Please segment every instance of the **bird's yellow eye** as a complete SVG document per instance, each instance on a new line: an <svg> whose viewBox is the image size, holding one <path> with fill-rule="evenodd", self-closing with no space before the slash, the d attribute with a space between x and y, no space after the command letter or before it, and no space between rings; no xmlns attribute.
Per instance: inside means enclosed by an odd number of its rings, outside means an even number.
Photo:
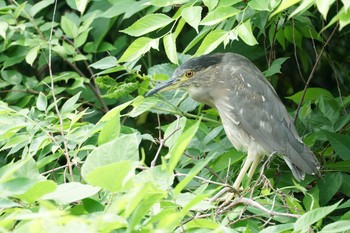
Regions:
<svg viewBox="0 0 350 233"><path fill-rule="evenodd" d="M192 70L188 70L185 72L185 76L188 78L190 78L194 75L194 71Z"/></svg>

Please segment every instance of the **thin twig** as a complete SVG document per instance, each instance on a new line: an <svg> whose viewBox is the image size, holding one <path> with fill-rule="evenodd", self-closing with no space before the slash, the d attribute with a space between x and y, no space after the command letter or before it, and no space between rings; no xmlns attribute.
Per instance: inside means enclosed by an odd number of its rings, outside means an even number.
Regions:
<svg viewBox="0 0 350 233"><path fill-rule="evenodd" d="M56 0L54 4L53 15L52 19L51 26L49 41L48 45L49 47L48 67L50 78L52 95L55 107L55 109L57 116L59 120L60 130L60 132L64 146L64 151L63 151L67 161L67 165L71 180L72 181L74 181L72 166L69 155L67 142L65 136L63 126L63 120L59 110L58 105L57 99L55 93L54 80L52 70L52 38L56 12L57 4L57 0Z"/></svg>
<svg viewBox="0 0 350 233"><path fill-rule="evenodd" d="M247 206L251 206L260 210L266 213L271 216L281 216L294 218L298 218L301 216L297 214L285 213L273 211L266 208L259 203L251 199L243 197L239 197L239 198L233 200L231 204L229 206L225 207L225 210L230 209L235 206L240 205L238 204L243 204Z"/></svg>
<svg viewBox="0 0 350 233"><path fill-rule="evenodd" d="M305 85L305 80L303 75L302 74L299 62L297 55L297 50L295 40L295 35L294 31L295 29L294 18L292 18L292 35L293 41L294 57L297 65L298 71L298 72L300 76L304 83Z"/></svg>
<svg viewBox="0 0 350 233"><path fill-rule="evenodd" d="M334 28L331 34L328 38L324 45L323 45L321 50L316 59L315 63L313 67L306 83L302 94L301 99L298 105L295 116L294 121L294 125L296 122L297 121L301 106L304 100L306 93L307 90L313 77L316 70L316 68L319 62L325 48L328 44L333 36L338 27L338 23Z"/></svg>
<svg viewBox="0 0 350 233"><path fill-rule="evenodd" d="M180 119L178 115L176 115L177 119L177 124L174 130L167 136L169 137L163 138L161 136L161 129L160 131L161 126L160 121L158 113L157 115L159 131L159 136L158 140L159 142L159 146L155 156L151 163L151 167L154 167L156 164L156 162L160 154L160 152L162 148L165 144L166 141L178 131L181 127L179 127L179 119Z"/></svg>

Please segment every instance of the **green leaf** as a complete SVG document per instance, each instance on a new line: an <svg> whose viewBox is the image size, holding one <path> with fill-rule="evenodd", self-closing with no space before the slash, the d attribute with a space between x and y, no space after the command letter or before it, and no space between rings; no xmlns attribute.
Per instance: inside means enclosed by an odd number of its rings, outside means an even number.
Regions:
<svg viewBox="0 0 350 233"><path fill-rule="evenodd" d="M47 99L45 95L41 92L40 92L38 96L37 103L36 101L36 105L38 109L38 110L42 111L46 111L47 107Z"/></svg>
<svg viewBox="0 0 350 233"><path fill-rule="evenodd" d="M44 180L36 182L33 186L31 186L25 193L17 195L16 196L16 197L29 203L33 203L37 201L38 201L38 199L44 195L55 191L57 184L54 182L50 180Z"/></svg>
<svg viewBox="0 0 350 233"><path fill-rule="evenodd" d="M304 103L311 102L313 102L318 99L322 96L326 97L333 98L333 96L328 90L320 88L308 88L305 95L304 99ZM292 100L293 102L297 104L301 101L301 96L302 98L303 91L300 91L293 95L285 98Z"/></svg>
<svg viewBox="0 0 350 233"><path fill-rule="evenodd" d="M348 10L350 7L350 1L348 0L342 0L340 1L344 4L344 8L345 12L348 12Z"/></svg>
<svg viewBox="0 0 350 233"><path fill-rule="evenodd" d="M316 5L318 9L322 15L325 20L327 19L327 15L329 10L331 6L335 1L336 0L330 0L326 1L320 0L314 0L316 1Z"/></svg>
<svg viewBox="0 0 350 233"><path fill-rule="evenodd" d="M164 7L174 5L180 5L185 3L189 1L190 0L153 0L149 3L152 5L159 7Z"/></svg>
<svg viewBox="0 0 350 233"><path fill-rule="evenodd" d="M173 22L173 19L164 14L149 14L145 16L138 20L129 27L120 31L129 35L137 37L141 36L145 34L161 28L167 25L172 22Z"/></svg>
<svg viewBox="0 0 350 233"><path fill-rule="evenodd" d="M164 133L164 138L168 140L165 141L165 145L170 148L172 148L174 144L175 144L182 133L185 127L187 120L187 118L185 117L181 117L170 124L166 129Z"/></svg>
<svg viewBox="0 0 350 233"><path fill-rule="evenodd" d="M126 134L128 135L123 135L94 149L87 157L86 161L82 167L82 177L86 178L88 174L99 167L115 163L126 160L135 162L139 161L139 150L138 146L139 144L139 140L136 134Z"/></svg>
<svg viewBox="0 0 350 233"><path fill-rule="evenodd" d="M320 231L317 233L334 233L349 232L350 230L350 220L338 220L338 221L331 223L327 225Z"/></svg>
<svg viewBox="0 0 350 233"><path fill-rule="evenodd" d="M212 26L221 22L232 16L236 15L241 12L235 8L231 7L219 7L214 10L208 13L208 14L200 23L200 25Z"/></svg>
<svg viewBox="0 0 350 233"><path fill-rule="evenodd" d="M325 131L323 131L323 132L329 141L337 155L344 160L350 160L350 136L346 135L343 135L331 132Z"/></svg>
<svg viewBox="0 0 350 233"><path fill-rule="evenodd" d="M201 19L202 7L198 6L190 6L182 10L181 15L186 22L196 30L196 31L198 35L198 27Z"/></svg>
<svg viewBox="0 0 350 233"><path fill-rule="evenodd" d="M319 199L321 207L322 206L326 205L338 191L343 183L341 173L337 172L334 173L329 173L324 176L322 180L319 180L318 184L317 185L321 191L319 194Z"/></svg>
<svg viewBox="0 0 350 233"><path fill-rule="evenodd" d="M263 72L265 77L268 77L278 73L281 73L281 66L288 58L286 57L284 58L279 58L273 61L272 65L265 71Z"/></svg>
<svg viewBox="0 0 350 233"><path fill-rule="evenodd" d="M211 155L206 157L204 160L200 160L190 171L186 177L175 187L174 192L175 195L180 194L180 193L185 187L193 178L196 175L201 171L202 171L205 166L217 155L216 153L212 153Z"/></svg>
<svg viewBox="0 0 350 233"><path fill-rule="evenodd" d="M116 113L114 117L108 120L102 129L99 135L98 140L98 145L100 146L103 144L115 139L116 138L118 138L120 133L120 113Z"/></svg>
<svg viewBox="0 0 350 233"><path fill-rule="evenodd" d="M48 6L54 3L54 0L42 0L44 1L40 1L35 4L30 8L29 13L34 19L34 16L38 13L43 9L44 9Z"/></svg>
<svg viewBox="0 0 350 233"><path fill-rule="evenodd" d="M252 0L248 2L248 6L253 9L259 11L267 11L271 10L269 8L269 2L271 1L267 0Z"/></svg>
<svg viewBox="0 0 350 233"><path fill-rule="evenodd" d="M80 96L80 93L82 92L80 92L78 93L66 101L63 105L61 109L61 114L67 113L76 110L76 104Z"/></svg>
<svg viewBox="0 0 350 233"><path fill-rule="evenodd" d="M306 11L314 4L315 0L303 0L299 6L290 14L288 18L290 19L296 15L299 15Z"/></svg>
<svg viewBox="0 0 350 233"><path fill-rule="evenodd" d="M241 24L234 29L238 32L239 37L247 44L251 46L258 44L258 43L255 38L252 31L250 20L247 20L247 21L242 24Z"/></svg>
<svg viewBox="0 0 350 233"><path fill-rule="evenodd" d="M91 67L95 69L100 69L102 70L117 66L118 64L118 63L117 59L113 56L107 56L89 65L89 67Z"/></svg>
<svg viewBox="0 0 350 233"><path fill-rule="evenodd" d="M33 64L33 63L37 57L38 55L39 49L40 51L40 46L36 46L32 48L31 48L27 54L25 58L27 63L32 66Z"/></svg>
<svg viewBox="0 0 350 233"><path fill-rule="evenodd" d="M78 183L79 182L69 182L71 183L66 183L58 185L55 191L51 193L46 194L40 199L47 200L53 200L62 204L67 204L78 201L91 196L95 195L100 189L99 187L94 187L90 185Z"/></svg>
<svg viewBox="0 0 350 233"><path fill-rule="evenodd" d="M338 201L338 202L330 206L317 208L307 212L297 219L297 220L294 225L294 231L300 231L309 227L313 224L317 222L325 217L335 210L337 208L341 201Z"/></svg>
<svg viewBox="0 0 350 233"><path fill-rule="evenodd" d="M171 33L167 35L163 38L164 47L166 54L170 61L175 64L178 64L178 60L176 46L176 42L175 35Z"/></svg>
<svg viewBox="0 0 350 233"><path fill-rule="evenodd" d="M203 0L204 6L205 4L208 8L210 12L211 11L218 5L219 0Z"/></svg>
<svg viewBox="0 0 350 233"><path fill-rule="evenodd" d="M76 24L71 19L66 16L62 16L61 19L61 26L63 31L68 38L72 39L77 37L78 35L78 28Z"/></svg>
<svg viewBox="0 0 350 233"><path fill-rule="evenodd" d="M275 11L271 14L269 18L271 19L273 16L279 13L292 6L301 1L302 0L283 0L282 2Z"/></svg>
<svg viewBox="0 0 350 233"><path fill-rule="evenodd" d="M213 220L209 219L193 219L193 220L185 224L185 229L188 231L190 231L190 229L200 229L204 231L204 229L211 229L215 230L219 228L221 226L218 223Z"/></svg>
<svg viewBox="0 0 350 233"><path fill-rule="evenodd" d="M179 137L177 141L172 148L171 148L167 157L169 157L169 165L168 170L169 172L173 172L177 164L187 147L190 142L197 131L199 127L201 121L199 119L195 124L190 127Z"/></svg>
<svg viewBox="0 0 350 233"><path fill-rule="evenodd" d="M85 180L90 184L96 186L101 187L112 192L117 192L122 190L127 184L128 179L134 175L135 171L135 164L130 160L125 160L98 167L89 173L85 176Z"/></svg>
<svg viewBox="0 0 350 233"><path fill-rule="evenodd" d="M78 11L82 14L83 14L85 10L87 5L89 2L89 0L75 0L75 3Z"/></svg>
<svg viewBox="0 0 350 233"><path fill-rule="evenodd" d="M329 163L325 164L325 168L330 169L336 169L338 171L350 172L350 160L345 160L347 161L342 161L334 163Z"/></svg>
<svg viewBox="0 0 350 233"><path fill-rule="evenodd" d="M270 226L266 228L259 232L262 233L279 233L286 232L293 229L293 223L285 223L287 224L283 224L272 226Z"/></svg>
<svg viewBox="0 0 350 233"><path fill-rule="evenodd" d="M9 24L6 22L0 22L0 35L5 41L6 39L6 32L8 28Z"/></svg>
<svg viewBox="0 0 350 233"><path fill-rule="evenodd" d="M228 36L229 32L222 30L214 30L207 35L199 47L194 56L202 55L203 54L207 54L211 52L219 46L225 39Z"/></svg>
<svg viewBox="0 0 350 233"><path fill-rule="evenodd" d="M133 61L138 59L144 54L150 50L151 48L158 49L159 39L153 39L146 37L139 37L141 38L137 38L127 49L119 60L120 62Z"/></svg>

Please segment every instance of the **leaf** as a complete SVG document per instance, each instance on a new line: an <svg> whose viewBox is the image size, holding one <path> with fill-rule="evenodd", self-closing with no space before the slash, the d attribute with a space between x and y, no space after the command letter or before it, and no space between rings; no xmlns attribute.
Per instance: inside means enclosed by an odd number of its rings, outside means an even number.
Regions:
<svg viewBox="0 0 350 233"><path fill-rule="evenodd" d="M259 11L267 11L271 10L269 8L269 2L271 1L267 0L252 0L248 2L248 6L253 9Z"/></svg>
<svg viewBox="0 0 350 233"><path fill-rule="evenodd" d="M308 88L305 95L304 99L304 103L311 102L313 102L318 99L322 96L326 97L333 98L333 96L328 90L320 88ZM301 96L302 98L303 91L300 91L293 95L285 98L292 100L293 102L297 104L301 101Z"/></svg>
<svg viewBox="0 0 350 233"><path fill-rule="evenodd" d="M323 132L329 141L337 155L344 160L350 160L350 136L347 135L343 135L327 131L323 131Z"/></svg>
<svg viewBox="0 0 350 233"><path fill-rule="evenodd" d="M180 194L180 193L185 187L193 178L196 175L201 171L202 171L205 166L217 155L216 153L212 153L211 155L206 157L205 160L201 160L193 167L185 178L178 184L176 186L174 190L174 193L175 195Z"/></svg>
<svg viewBox="0 0 350 233"><path fill-rule="evenodd" d="M323 206L327 204L338 191L339 190L341 186L343 181L342 178L341 173L337 172L333 173L329 173L324 176L322 180L319 181L317 185L320 191L319 196L319 201L321 206Z"/></svg>
<svg viewBox="0 0 350 233"><path fill-rule="evenodd" d="M98 144L99 146L110 141L115 139L119 137L120 131L120 113L116 113L114 117L108 120L102 129L99 135L98 140Z"/></svg>
<svg viewBox="0 0 350 233"><path fill-rule="evenodd" d="M46 111L47 107L47 99L45 95L41 92L40 92L38 96L37 103L36 101L36 105L38 109L38 110L42 111Z"/></svg>
<svg viewBox="0 0 350 233"><path fill-rule="evenodd" d="M201 121L199 119L197 122L190 127L179 137L177 141L174 145L170 150L167 156L170 158L169 161L169 165L168 170L169 172L173 172L177 164L187 147L190 142L197 131L199 127Z"/></svg>
<svg viewBox="0 0 350 233"><path fill-rule="evenodd" d="M163 41L166 54L170 61L175 64L178 64L178 59L177 55L176 44L175 35L171 33L167 35L163 38Z"/></svg>
<svg viewBox="0 0 350 233"><path fill-rule="evenodd" d="M89 2L89 0L75 0L75 3L78 11L82 14L83 14L85 10L87 5Z"/></svg>
<svg viewBox="0 0 350 233"><path fill-rule="evenodd" d="M139 140L136 134L126 134L128 135L123 135L119 137L96 148L88 155L86 160L82 167L82 176L85 178L94 170L100 167L111 164L127 160L135 162L139 161L139 151L138 147L139 143Z"/></svg>
<svg viewBox="0 0 350 233"><path fill-rule="evenodd" d="M82 92L80 92L78 93L66 101L63 105L61 109L61 114L67 113L76 110L76 104L80 96L80 93Z"/></svg>
<svg viewBox="0 0 350 233"><path fill-rule="evenodd" d="M134 171L136 166L132 162L131 160L125 160L98 167L89 173L84 177L89 184L103 188L112 192L117 192L122 190L127 183L131 176L135 173Z"/></svg>
<svg viewBox="0 0 350 233"><path fill-rule="evenodd" d="M6 22L0 22L0 35L5 41L6 39L6 32L8 28L9 24Z"/></svg>
<svg viewBox="0 0 350 233"><path fill-rule="evenodd" d="M137 37L161 28L167 25L172 22L173 22L173 19L164 14L149 14L145 16L138 20L129 27L120 31L129 35Z"/></svg>
<svg viewBox="0 0 350 233"><path fill-rule="evenodd" d="M350 220L338 220L338 221L331 223L327 225L320 231L317 233L334 233L349 232L350 230Z"/></svg>
<svg viewBox="0 0 350 233"><path fill-rule="evenodd" d="M285 57L283 58L279 58L273 61L272 65L265 71L263 72L265 77L268 77L278 73L281 73L280 68L281 70L281 65L289 58Z"/></svg>
<svg viewBox="0 0 350 233"><path fill-rule="evenodd" d="M32 66L33 64L33 63L37 57L38 55L39 49L40 51L40 46L36 46L32 48L31 48L27 54L25 58L27 63Z"/></svg>
<svg viewBox="0 0 350 233"><path fill-rule="evenodd" d="M76 24L71 19L66 16L62 16L61 19L61 26L63 31L68 38L72 39L77 37L78 35L78 28Z"/></svg>
<svg viewBox="0 0 350 233"><path fill-rule="evenodd" d="M146 37L139 37L141 38L137 38L127 49L119 60L120 62L133 61L138 59L144 54L150 50L151 48L158 49L158 47L159 39L153 39Z"/></svg>
<svg viewBox="0 0 350 233"><path fill-rule="evenodd" d="M71 183L66 183L58 185L55 191L51 193L46 194L40 199L47 200L53 200L62 204L67 204L78 201L91 196L95 195L100 189L99 187L94 187L90 185L78 183L79 182L69 182Z"/></svg>
<svg viewBox="0 0 350 233"><path fill-rule="evenodd" d="M279 13L292 6L301 1L302 0L283 0L282 2L275 11L271 14L269 18L271 19L273 16Z"/></svg>
<svg viewBox="0 0 350 233"><path fill-rule="evenodd" d="M182 10L181 15L186 22L196 30L196 31L198 35L198 27L201 19L202 7L198 6L190 6Z"/></svg>
<svg viewBox="0 0 350 233"><path fill-rule="evenodd" d="M164 138L168 140L165 141L165 145L170 148L172 148L175 143L176 143L178 139L181 135L185 127L187 120L187 118L186 117L182 117L169 124L164 133Z"/></svg>
<svg viewBox="0 0 350 233"><path fill-rule="evenodd" d="M43 9L44 9L48 6L54 3L54 0L43 0L45 1L40 1L35 4L30 8L29 13L31 16L31 17L35 18L33 17L38 13Z"/></svg>
<svg viewBox="0 0 350 233"><path fill-rule="evenodd" d="M89 65L89 67L91 67L97 69L102 69L100 70L106 69L117 66L118 64L118 63L117 59L113 56L107 56Z"/></svg>
<svg viewBox="0 0 350 233"><path fill-rule="evenodd" d="M258 44L258 43L255 38L252 31L250 20L248 20L242 24L238 25L235 29L238 33L239 37L247 44L251 46Z"/></svg>
<svg viewBox="0 0 350 233"><path fill-rule="evenodd" d="M290 14L288 18L290 19L296 15L299 15L306 11L314 4L315 0L303 0L299 6Z"/></svg>
<svg viewBox="0 0 350 233"><path fill-rule="evenodd" d="M208 34L202 42L195 54L194 56L202 55L203 54L207 54L211 52L219 46L225 39L228 36L229 32L222 30L214 30Z"/></svg>
<svg viewBox="0 0 350 233"><path fill-rule="evenodd" d="M58 185L54 182L50 180L43 180L37 182L32 186L24 193L22 194L16 195L16 197L29 203L33 203L37 201L38 201L39 198L48 193L54 192L57 186Z"/></svg>
<svg viewBox="0 0 350 233"><path fill-rule="evenodd" d="M325 21L327 19L327 15L329 10L331 6L335 1L336 0L330 0L326 1L320 0L315 0L316 2L317 9L319 10L322 15Z"/></svg>
<svg viewBox="0 0 350 233"><path fill-rule="evenodd" d="M208 8L210 12L211 11L218 5L219 0L203 0L204 6L205 4Z"/></svg>
<svg viewBox="0 0 350 233"><path fill-rule="evenodd" d="M180 5L185 3L189 1L190 0L153 0L149 3L152 5L159 7L164 7L174 5Z"/></svg>
<svg viewBox="0 0 350 233"><path fill-rule="evenodd" d="M259 232L262 233L279 233L286 232L293 229L293 223L285 223L287 224L283 224L272 226L270 226L266 228Z"/></svg>
<svg viewBox="0 0 350 233"><path fill-rule="evenodd" d="M344 4L344 8L345 12L348 12L348 10L350 7L350 1L348 0L342 0L340 1Z"/></svg>
<svg viewBox="0 0 350 233"><path fill-rule="evenodd" d="M307 212L297 219L297 220L294 225L294 231L300 231L309 227L313 224L317 222L325 217L332 212L337 208L341 201L338 201L338 202L330 206L317 208Z"/></svg>
<svg viewBox="0 0 350 233"><path fill-rule="evenodd" d="M235 8L229 6L227 7L219 7L212 11L208 13L208 14L200 23L200 25L211 26L212 26L221 22L228 18L233 16L236 15L241 12Z"/></svg>
<svg viewBox="0 0 350 233"><path fill-rule="evenodd" d="M158 103L158 100L155 98L144 98L143 96L139 96L140 101L136 101L133 103L133 107L132 111L127 114L128 116L133 117L133 118L138 116L149 110L153 107Z"/></svg>

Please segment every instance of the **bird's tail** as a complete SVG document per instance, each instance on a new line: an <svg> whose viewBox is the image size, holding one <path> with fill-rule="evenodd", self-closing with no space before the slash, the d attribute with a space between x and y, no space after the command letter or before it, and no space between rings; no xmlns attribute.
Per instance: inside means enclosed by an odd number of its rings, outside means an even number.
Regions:
<svg viewBox="0 0 350 233"><path fill-rule="evenodd" d="M304 179L305 175L306 174L319 175L319 164L313 152L299 140L294 137L289 138L289 143L286 147L286 152L283 158L292 172L294 177L299 181Z"/></svg>

